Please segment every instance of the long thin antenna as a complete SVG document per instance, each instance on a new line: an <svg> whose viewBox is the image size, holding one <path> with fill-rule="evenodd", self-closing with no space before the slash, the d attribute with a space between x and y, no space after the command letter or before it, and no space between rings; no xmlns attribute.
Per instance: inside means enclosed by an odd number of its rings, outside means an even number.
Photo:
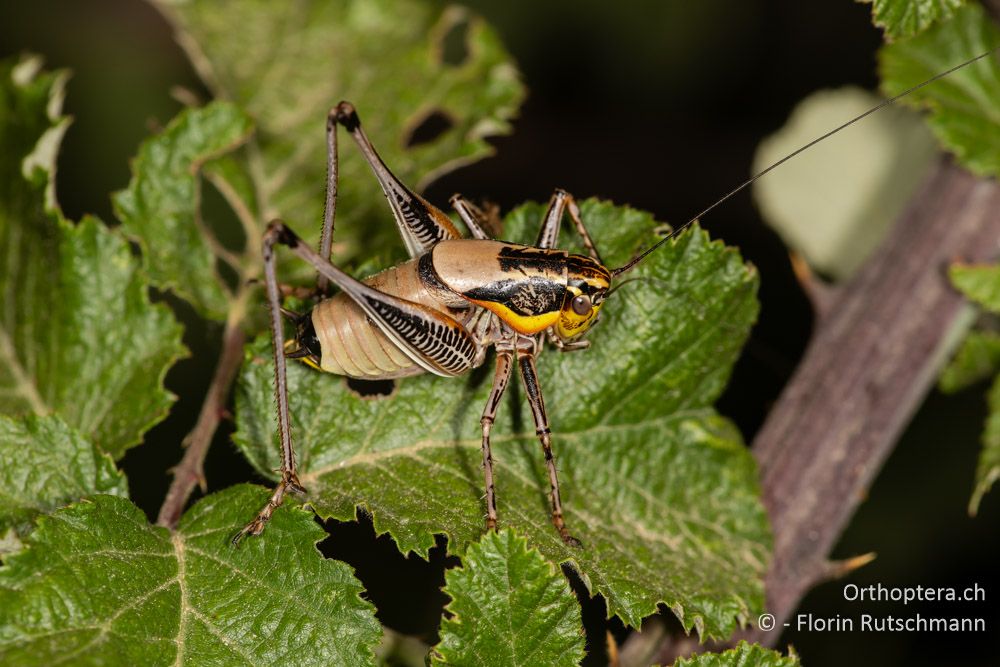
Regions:
<svg viewBox="0 0 1000 667"><path fill-rule="evenodd" d="M678 235L699 219L765 175L803 152L872 114L894 103L900 99L958 70L1000 51L1000 47L996 47L932 77L921 83L913 86L871 108L811 141L762 170L745 181L663 238L636 256L623 266L612 270L612 276L617 276L628 271L655 250Z"/></svg>

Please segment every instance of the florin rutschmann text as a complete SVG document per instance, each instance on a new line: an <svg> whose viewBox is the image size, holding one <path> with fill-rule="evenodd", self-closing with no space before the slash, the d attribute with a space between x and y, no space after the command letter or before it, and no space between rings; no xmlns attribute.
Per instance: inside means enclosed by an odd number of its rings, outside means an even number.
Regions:
<svg viewBox="0 0 1000 667"><path fill-rule="evenodd" d="M864 613L827 616L801 612L788 622L784 623L784 627L809 632L987 632L987 620L970 610L986 600L986 590L977 583L963 587L934 587L918 585L913 586L889 587L879 584L861 586L852 583L844 585L843 594L845 601L859 603L869 607ZM908 613L870 613L882 603L909 605L915 603L922 603L921 611ZM941 603L958 603L963 606L972 603L971 607L951 606L946 613ZM773 617L765 614L759 622L767 621L773 625ZM972 613L955 613L959 609L967 610Z"/></svg>
<svg viewBox="0 0 1000 667"><path fill-rule="evenodd" d="M832 616L821 616L808 613L796 615L794 623L786 623L784 627L793 627L798 631L820 632L986 632L986 620L981 617L957 617L925 616L918 613L911 616L877 615L864 613L855 618L841 615Z"/></svg>

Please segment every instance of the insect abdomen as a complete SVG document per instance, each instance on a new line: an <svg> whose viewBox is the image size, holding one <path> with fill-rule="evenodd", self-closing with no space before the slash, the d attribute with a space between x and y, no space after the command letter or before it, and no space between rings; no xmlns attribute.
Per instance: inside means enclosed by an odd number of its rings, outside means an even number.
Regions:
<svg viewBox="0 0 1000 667"><path fill-rule="evenodd" d="M389 379L418 374L424 371L390 340L346 294L341 293L316 305L311 314L314 329L321 348L320 367L323 371L363 379ZM420 259L414 259L366 278L363 282L381 292L421 304L454 315L442 303L440 298L434 296L420 277L419 265Z"/></svg>

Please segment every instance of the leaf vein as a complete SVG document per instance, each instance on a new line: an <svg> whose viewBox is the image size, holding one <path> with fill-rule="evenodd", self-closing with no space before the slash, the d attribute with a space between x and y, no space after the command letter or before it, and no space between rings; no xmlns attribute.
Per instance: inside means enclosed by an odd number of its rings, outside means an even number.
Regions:
<svg viewBox="0 0 1000 667"><path fill-rule="evenodd" d="M14 388L29 404L34 412L38 414L47 414L52 410L38 392L37 387L30 380L25 370L21 365L17 357L11 340L6 330L0 328L0 353L6 360L6 364L15 384Z"/></svg>

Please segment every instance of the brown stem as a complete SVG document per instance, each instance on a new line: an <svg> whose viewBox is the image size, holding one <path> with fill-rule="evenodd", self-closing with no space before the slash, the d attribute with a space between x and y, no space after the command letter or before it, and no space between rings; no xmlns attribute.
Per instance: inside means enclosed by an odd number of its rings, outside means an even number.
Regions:
<svg viewBox="0 0 1000 667"><path fill-rule="evenodd" d="M173 470L174 477L159 512L157 523L172 530L176 527L195 485L205 488L203 464L212 440L224 413L226 401L236 374L241 362L245 336L242 326L247 302L251 290L245 288L237 297L230 309L223 335L222 352L207 392L196 424L184 440L185 452L183 458Z"/></svg>
<svg viewBox="0 0 1000 667"><path fill-rule="evenodd" d="M825 569L827 557L899 436L935 381L942 361L956 343L955 326L966 304L947 280L946 268L953 260L986 261L995 258L1000 231L1000 189L995 182L981 181L949 163L941 164L897 223L888 239L840 294L807 351L806 356L756 438L753 449L760 466L763 496L775 533L775 556L766 583L768 608L781 624ZM773 646L780 633L751 632L753 639Z"/></svg>
<svg viewBox="0 0 1000 667"><path fill-rule="evenodd" d="M935 381L941 362L956 342L959 321L963 320L964 299L947 283L946 268L953 260L984 262L996 258L1000 236L1000 185L976 178L943 160L876 252L834 298L801 363L754 441L753 451L760 468L762 495L775 535L773 561L766 579L767 611L775 616L777 630L766 632L755 627L740 637L772 646L778 641L783 622L791 615L806 592L829 572L828 556L897 439ZM658 657L663 664L700 647L690 639L665 646Z"/></svg>

